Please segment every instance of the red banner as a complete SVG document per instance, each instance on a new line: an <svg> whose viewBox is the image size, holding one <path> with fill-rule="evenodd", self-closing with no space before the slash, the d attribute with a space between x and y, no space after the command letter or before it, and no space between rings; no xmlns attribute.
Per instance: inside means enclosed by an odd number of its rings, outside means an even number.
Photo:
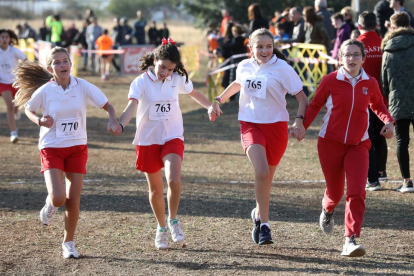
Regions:
<svg viewBox="0 0 414 276"><path fill-rule="evenodd" d="M139 45L133 45L129 46L125 46L121 48L126 51L123 55L122 65L123 74L133 74L137 75L140 73L139 69L140 63L139 59L148 52L152 52L155 48L155 46L151 45L137 46Z"/></svg>

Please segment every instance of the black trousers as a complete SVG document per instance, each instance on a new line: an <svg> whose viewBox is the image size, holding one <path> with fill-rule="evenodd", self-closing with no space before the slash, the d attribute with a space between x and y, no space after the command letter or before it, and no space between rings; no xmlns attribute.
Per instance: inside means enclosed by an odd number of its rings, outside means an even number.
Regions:
<svg viewBox="0 0 414 276"><path fill-rule="evenodd" d="M370 140L372 144L371 148L369 152L369 160L368 181L371 183L378 181L378 171L386 171L386 167L388 151L387 146L386 138L379 133L385 124L369 109L370 119L370 125L368 131Z"/></svg>
<svg viewBox="0 0 414 276"><path fill-rule="evenodd" d="M414 120L406 119L397 120L395 130L397 141L397 157L401 173L403 178L410 178L410 169L409 150L408 152L410 138L409 136L410 124L414 124Z"/></svg>

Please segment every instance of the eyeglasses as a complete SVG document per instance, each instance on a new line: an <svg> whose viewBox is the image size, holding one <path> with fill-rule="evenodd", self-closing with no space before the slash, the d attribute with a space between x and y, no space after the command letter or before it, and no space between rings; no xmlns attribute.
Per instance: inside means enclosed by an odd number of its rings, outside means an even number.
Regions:
<svg viewBox="0 0 414 276"><path fill-rule="evenodd" d="M357 60L361 59L362 55L361 53L356 53L352 54L348 53L344 55L341 55L347 59L351 59L352 57L356 60Z"/></svg>

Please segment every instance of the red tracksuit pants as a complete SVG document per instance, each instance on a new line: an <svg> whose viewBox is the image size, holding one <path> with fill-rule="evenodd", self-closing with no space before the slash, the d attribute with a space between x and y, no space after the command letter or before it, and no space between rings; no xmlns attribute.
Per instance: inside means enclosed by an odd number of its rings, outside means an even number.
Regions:
<svg viewBox="0 0 414 276"><path fill-rule="evenodd" d="M319 137L318 142L318 153L322 170L324 174L326 182L326 188L323 201L323 206L326 211L331 213L341 200L344 193L345 177L347 186L345 212L345 237L349 237L355 234L359 238L364 214L366 193L365 189L368 172L369 162L369 150L371 146L370 140L368 139L355 146L351 145L347 145L331 140Z"/></svg>

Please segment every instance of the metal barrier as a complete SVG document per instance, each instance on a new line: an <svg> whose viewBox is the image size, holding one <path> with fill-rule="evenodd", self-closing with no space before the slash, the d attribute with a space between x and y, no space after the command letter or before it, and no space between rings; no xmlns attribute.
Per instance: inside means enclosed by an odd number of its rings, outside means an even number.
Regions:
<svg viewBox="0 0 414 276"><path fill-rule="evenodd" d="M193 79L192 78L196 73L199 69L200 62L199 64L200 57L199 50L200 52L199 46L186 46L184 45L179 47L182 62L187 72L189 72L189 79Z"/></svg>
<svg viewBox="0 0 414 276"><path fill-rule="evenodd" d="M34 46L35 42L34 39L30 38L28 39L19 39L19 45L16 45L16 47L20 49L26 56L28 60L33 61L35 61L35 53Z"/></svg>

